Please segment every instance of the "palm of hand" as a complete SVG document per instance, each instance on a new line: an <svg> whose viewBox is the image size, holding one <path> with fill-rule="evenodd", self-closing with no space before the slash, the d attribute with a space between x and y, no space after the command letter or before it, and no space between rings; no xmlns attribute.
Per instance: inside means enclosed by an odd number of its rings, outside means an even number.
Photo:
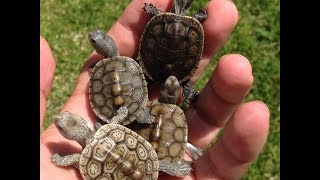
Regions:
<svg viewBox="0 0 320 180"><path fill-rule="evenodd" d="M258 101L241 104L250 89L253 82L253 78L249 61L241 55L224 55L220 60L207 85L202 90L197 103L191 105L186 111L186 115L189 128L189 141L196 146L202 148L209 144L223 126L227 123L220 139L202 156L194 162L192 173L183 179L236 179L242 175L261 150L267 138L269 125L269 111L266 105ZM205 35L205 46L203 55L198 68L191 80L194 84L212 57L225 42L237 23L238 17L235 5L227 0L217 0L208 2L206 9L209 16L203 24ZM51 126L40 134L40 167L41 179L81 179L79 172L75 167L57 167L49 161L53 153L64 154L69 154L82 151L80 145L61 136L55 126ZM114 38L120 50L121 55L132 57L136 56L140 36L146 23L149 18L142 10L143 3L138 0L133 0L128 6L122 15L110 30L108 34ZM89 66L103 57L93 53L84 66L78 78L76 86L71 96L64 106L61 111L69 111L93 122L95 118L88 101ZM51 87L55 65L49 46L44 39L40 39L40 59L41 63L40 70L40 126L45 112L45 99L48 95ZM169 1L152 2L161 10L166 10L170 8ZM161 176L160 179L176 179L175 177ZM151 94L151 98L156 98L157 94L154 90Z"/></svg>

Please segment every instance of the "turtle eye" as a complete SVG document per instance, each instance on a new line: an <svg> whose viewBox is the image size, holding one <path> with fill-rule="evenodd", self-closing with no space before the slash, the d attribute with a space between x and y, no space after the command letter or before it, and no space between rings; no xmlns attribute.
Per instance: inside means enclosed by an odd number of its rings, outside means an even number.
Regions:
<svg viewBox="0 0 320 180"><path fill-rule="evenodd" d="M57 128L59 131L63 129L61 125L59 124L55 124Z"/></svg>
<svg viewBox="0 0 320 180"><path fill-rule="evenodd" d="M93 39L91 39L91 42L95 44L97 42Z"/></svg>

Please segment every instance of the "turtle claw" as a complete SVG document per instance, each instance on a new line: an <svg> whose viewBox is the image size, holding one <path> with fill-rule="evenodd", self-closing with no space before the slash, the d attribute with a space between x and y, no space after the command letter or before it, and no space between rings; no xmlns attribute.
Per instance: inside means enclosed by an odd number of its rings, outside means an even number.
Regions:
<svg viewBox="0 0 320 180"><path fill-rule="evenodd" d="M94 76L93 75L93 72L92 71L97 62L94 62L90 64L88 68L88 72L90 77Z"/></svg>
<svg viewBox="0 0 320 180"><path fill-rule="evenodd" d="M154 16L162 12L161 10L157 8L151 3L145 3L144 7L143 8L146 12L147 13L152 16Z"/></svg>
<svg viewBox="0 0 320 180"><path fill-rule="evenodd" d="M191 165L192 163L191 161L187 161L183 159L182 160L176 163L172 163L165 160L160 160L159 163L159 170L164 172L172 176L181 177L188 175L189 175L192 169Z"/></svg>
<svg viewBox="0 0 320 180"><path fill-rule="evenodd" d="M124 121L128 116L128 108L126 106L122 106L117 110L117 114L113 117L112 118L110 122L111 123L119 124L120 123Z"/></svg>
<svg viewBox="0 0 320 180"><path fill-rule="evenodd" d="M187 151L186 151L188 155L191 155L189 156L193 159L191 160L194 161L196 160L203 154L202 151L197 148L190 143L187 143Z"/></svg>
<svg viewBox="0 0 320 180"><path fill-rule="evenodd" d="M149 110L148 108L144 108L143 112L142 112L138 118L136 119L138 123L143 123L152 124L154 122L155 118L151 115L150 114Z"/></svg>
<svg viewBox="0 0 320 180"><path fill-rule="evenodd" d="M208 16L207 17L207 12L205 10L201 10L197 12L194 16L194 18L196 18L199 22L203 22Z"/></svg>
<svg viewBox="0 0 320 180"><path fill-rule="evenodd" d="M188 104L193 103L195 103L200 95L200 92L196 90L195 90L193 86L191 86L190 82L188 82L183 85L183 97L184 101Z"/></svg>

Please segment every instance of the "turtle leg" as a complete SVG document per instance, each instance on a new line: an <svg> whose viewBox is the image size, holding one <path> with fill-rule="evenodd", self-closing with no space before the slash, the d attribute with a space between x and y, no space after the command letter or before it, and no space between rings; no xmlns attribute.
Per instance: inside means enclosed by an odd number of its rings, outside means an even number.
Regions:
<svg viewBox="0 0 320 180"><path fill-rule="evenodd" d="M143 107L143 111L138 118L137 116L137 119L136 119L138 123L146 123L150 124L153 123L155 118L151 115L149 110L146 106L144 109Z"/></svg>
<svg viewBox="0 0 320 180"><path fill-rule="evenodd" d="M91 64L90 65L88 70L89 72L89 76L92 77L92 74L93 76L92 70L96 64L96 62L95 62Z"/></svg>
<svg viewBox="0 0 320 180"><path fill-rule="evenodd" d="M201 10L197 12L194 16L194 18L196 18L199 22L203 22L207 17L207 12L205 10Z"/></svg>
<svg viewBox="0 0 320 180"><path fill-rule="evenodd" d="M190 143L188 141L186 148L187 148L187 152L191 157L193 161L197 160L199 156L203 155L202 154L202 151L197 148Z"/></svg>
<svg viewBox="0 0 320 180"><path fill-rule="evenodd" d="M162 12L161 10L157 8L151 3L145 3L144 7L143 8L149 15L154 16Z"/></svg>
<svg viewBox="0 0 320 180"><path fill-rule="evenodd" d="M194 88L190 83L189 81L183 84L183 98L187 104L193 103L196 102L200 94L200 92L194 89Z"/></svg>
<svg viewBox="0 0 320 180"><path fill-rule="evenodd" d="M126 106L122 106L117 110L117 114L114 116L112 118L110 122L111 123L119 124L120 123L124 121L128 116L128 108Z"/></svg>
<svg viewBox="0 0 320 180"><path fill-rule="evenodd" d="M172 176L182 177L183 176L189 175L192 169L191 165L192 163L191 161L187 161L183 159L180 159L182 160L176 163L172 163L165 160L160 160L159 163L159 170L164 172Z"/></svg>
<svg viewBox="0 0 320 180"><path fill-rule="evenodd" d="M58 154L53 154L53 156L51 158L52 163L58 166L70 166L72 165L78 167L76 168L80 167L78 166L80 158L80 154L76 153L74 154L69 155L61 156Z"/></svg>
<svg viewBox="0 0 320 180"><path fill-rule="evenodd" d="M180 95L180 84L178 80L175 76L169 76L164 83L163 82L160 88L160 95L159 102L169 104L176 104L177 101Z"/></svg>

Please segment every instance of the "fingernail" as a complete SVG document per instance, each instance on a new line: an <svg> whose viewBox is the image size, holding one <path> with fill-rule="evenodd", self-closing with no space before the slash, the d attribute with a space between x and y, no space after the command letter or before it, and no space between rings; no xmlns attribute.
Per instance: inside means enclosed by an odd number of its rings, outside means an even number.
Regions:
<svg viewBox="0 0 320 180"><path fill-rule="evenodd" d="M268 112L269 110L269 108L267 104L259 100L254 100L254 102L256 102L264 106L264 107Z"/></svg>

